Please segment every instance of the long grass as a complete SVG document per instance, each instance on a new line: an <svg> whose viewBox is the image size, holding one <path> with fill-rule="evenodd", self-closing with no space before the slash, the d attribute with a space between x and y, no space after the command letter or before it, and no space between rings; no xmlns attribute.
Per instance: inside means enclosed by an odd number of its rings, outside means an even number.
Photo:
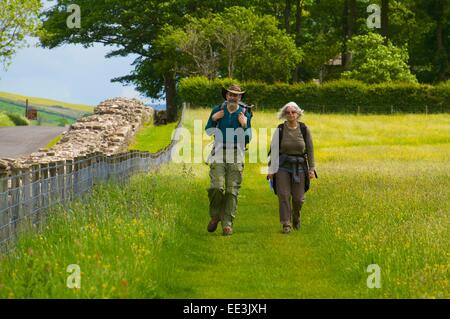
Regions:
<svg viewBox="0 0 450 319"><path fill-rule="evenodd" d="M6 113L2 112L0 112L0 127L11 126L15 126L15 124Z"/></svg>
<svg viewBox="0 0 450 319"><path fill-rule="evenodd" d="M304 121L312 130L316 152L316 163L319 179L314 179L302 210L302 229L284 236L278 221L278 204L260 169L266 165L246 163L233 236L223 237L220 232L207 233L208 209L207 188L209 184L208 167L204 164L169 164L147 176L139 175L122 187L113 183L100 186L83 203L75 202L70 207L52 212L42 232L22 237L14 253L0 261L0 298L63 298L280 298L450 298L448 281L450 224L450 115L354 116L306 114ZM66 288L68 264L78 264L81 269L81 289ZM368 289L366 282L369 275L366 271L369 264L377 264L381 271L381 288ZM276 127L275 113L255 113L253 127ZM198 109L187 112L184 124L193 133L193 119L205 121L209 110ZM207 144L207 137L199 137Z"/></svg>

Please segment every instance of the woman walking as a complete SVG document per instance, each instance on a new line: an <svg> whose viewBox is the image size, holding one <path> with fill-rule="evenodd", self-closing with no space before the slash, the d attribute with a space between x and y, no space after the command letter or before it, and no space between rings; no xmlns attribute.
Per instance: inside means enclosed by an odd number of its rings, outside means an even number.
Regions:
<svg viewBox="0 0 450 319"><path fill-rule="evenodd" d="M280 221L282 225L282 232L286 234L290 232L292 227L299 230L301 224L300 217L300 212L305 198L304 194L309 188L310 179L317 175L315 170L314 151L311 133L308 127L303 123L298 121L304 112L295 102L290 102L281 108L278 114L279 119L285 119L284 123L280 124L272 140L269 167L267 178L273 183L274 190L278 197Z"/></svg>

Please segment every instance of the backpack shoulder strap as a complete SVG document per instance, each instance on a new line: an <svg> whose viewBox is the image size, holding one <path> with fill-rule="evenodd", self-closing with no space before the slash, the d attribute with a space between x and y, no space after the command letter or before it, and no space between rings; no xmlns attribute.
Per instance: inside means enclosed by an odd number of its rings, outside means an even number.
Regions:
<svg viewBox="0 0 450 319"><path fill-rule="evenodd" d="M281 145L281 143L283 135L284 127L284 123L278 125L279 133L279 148Z"/></svg>
<svg viewBox="0 0 450 319"><path fill-rule="evenodd" d="M305 147L306 145L307 133L307 127L303 122L299 122L299 128L300 130L305 143ZM305 150L305 154L307 152L306 148Z"/></svg>
<svg viewBox="0 0 450 319"><path fill-rule="evenodd" d="M226 103L226 101L222 103L219 107L218 112L222 110L224 110ZM220 119L218 120L217 121L216 126L217 128L221 119Z"/></svg>
<svg viewBox="0 0 450 319"><path fill-rule="evenodd" d="M284 123L282 123L277 126L277 127L279 131L279 146L281 145L282 135L283 135ZM271 148L269 148L268 156L270 156L271 152Z"/></svg>

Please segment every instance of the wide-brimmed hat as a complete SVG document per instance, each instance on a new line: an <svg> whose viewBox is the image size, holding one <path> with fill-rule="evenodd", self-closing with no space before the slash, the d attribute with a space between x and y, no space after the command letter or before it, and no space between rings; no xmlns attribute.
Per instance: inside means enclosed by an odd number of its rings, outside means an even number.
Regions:
<svg viewBox="0 0 450 319"><path fill-rule="evenodd" d="M225 100L227 92L234 93L234 94L238 94L242 95L242 99L243 98L246 92L245 91L241 91L241 89L239 85L234 84L230 86L229 85L228 89L226 88L222 88L222 95Z"/></svg>

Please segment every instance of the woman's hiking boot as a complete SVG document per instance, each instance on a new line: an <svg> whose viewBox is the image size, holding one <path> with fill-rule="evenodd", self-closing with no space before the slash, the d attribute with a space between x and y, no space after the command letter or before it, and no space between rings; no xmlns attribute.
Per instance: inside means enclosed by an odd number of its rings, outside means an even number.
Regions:
<svg viewBox="0 0 450 319"><path fill-rule="evenodd" d="M293 227L295 230L299 230L301 226L300 219L300 217L296 218L294 218L293 221Z"/></svg>
<svg viewBox="0 0 450 319"><path fill-rule="evenodd" d="M283 225L282 233L285 234L289 234L291 231L291 226L289 225Z"/></svg>
<svg viewBox="0 0 450 319"><path fill-rule="evenodd" d="M233 227L227 226L223 228L223 235L225 236L229 236L233 234L233 232L232 228Z"/></svg>

